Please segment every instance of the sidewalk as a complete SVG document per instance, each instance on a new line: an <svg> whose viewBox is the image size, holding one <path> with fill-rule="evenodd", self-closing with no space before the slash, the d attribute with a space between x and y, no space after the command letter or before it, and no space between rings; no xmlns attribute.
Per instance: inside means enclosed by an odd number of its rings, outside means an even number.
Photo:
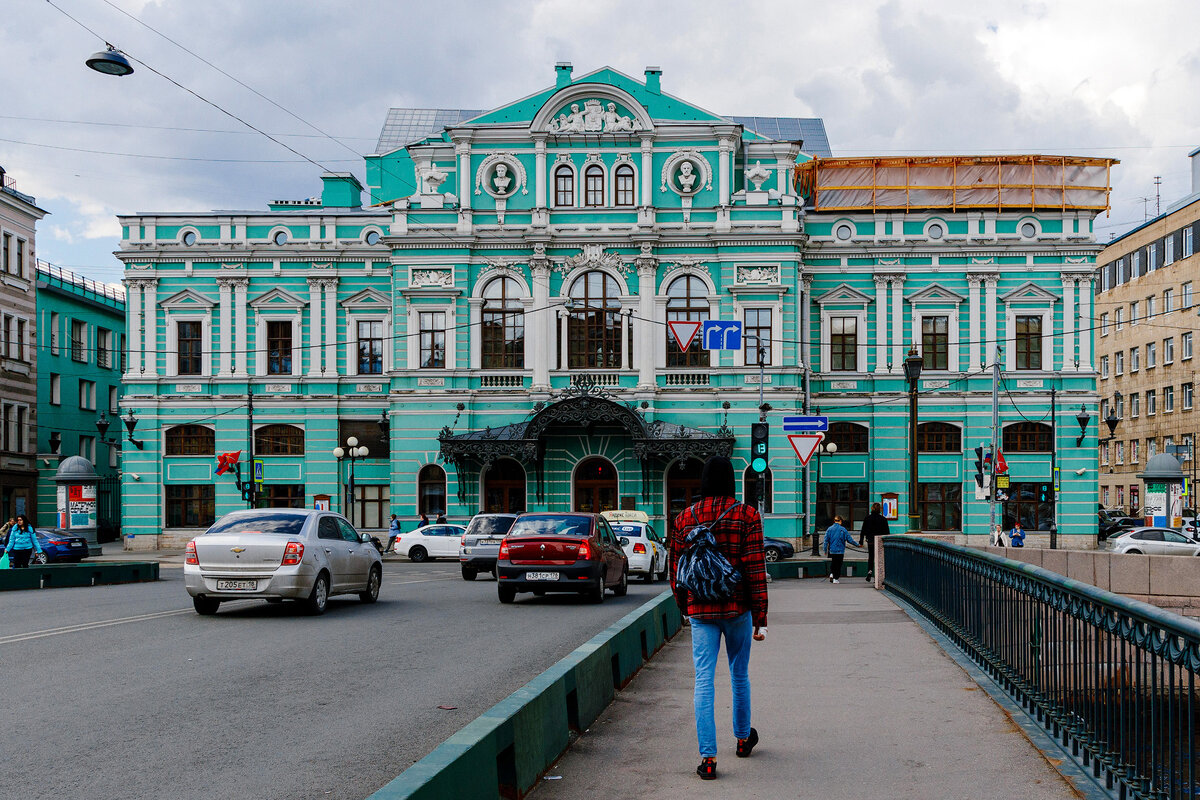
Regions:
<svg viewBox="0 0 1200 800"><path fill-rule="evenodd" d="M753 720L762 740L750 759L736 759L730 719L730 693L725 656L719 658L716 681L716 719L719 745L717 781L701 781L694 771L698 758L693 714L690 628L686 628L641 671L596 722L583 734L530 795L537 800L586 797L672 799L681 797L779 800L783 798L965 798L984 800L1047 800L1079 797L999 706L915 623L890 598L861 579L845 579L838 586L814 579L771 583L768 641L754 644L751 666Z"/></svg>

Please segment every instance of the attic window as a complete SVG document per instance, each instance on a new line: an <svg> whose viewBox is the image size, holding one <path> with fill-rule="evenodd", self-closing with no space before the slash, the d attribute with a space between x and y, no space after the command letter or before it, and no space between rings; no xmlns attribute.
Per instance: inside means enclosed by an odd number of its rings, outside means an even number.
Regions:
<svg viewBox="0 0 1200 800"><path fill-rule="evenodd" d="M1023 237L1029 239L1035 238L1037 234L1037 226L1032 222L1026 222L1020 226L1020 232Z"/></svg>
<svg viewBox="0 0 1200 800"><path fill-rule="evenodd" d="M833 232L838 240L847 241L853 236L853 228L848 224L843 223L837 226Z"/></svg>
<svg viewBox="0 0 1200 800"><path fill-rule="evenodd" d="M944 236L945 230L940 223L932 223L927 229L927 235L929 239L938 240Z"/></svg>
<svg viewBox="0 0 1200 800"><path fill-rule="evenodd" d="M288 232L284 230L279 230L274 233L271 240L277 245L284 245L288 240Z"/></svg>
<svg viewBox="0 0 1200 800"><path fill-rule="evenodd" d="M372 230L365 235L364 240L367 245L373 246L378 244L381 238L379 232Z"/></svg>
<svg viewBox="0 0 1200 800"><path fill-rule="evenodd" d="M197 237L196 233L192 231L186 231L181 238L181 240L184 245L189 247L195 244Z"/></svg>

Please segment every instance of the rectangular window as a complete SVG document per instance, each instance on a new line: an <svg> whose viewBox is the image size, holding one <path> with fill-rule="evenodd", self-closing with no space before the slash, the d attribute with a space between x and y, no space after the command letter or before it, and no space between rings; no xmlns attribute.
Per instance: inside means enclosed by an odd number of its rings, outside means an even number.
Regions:
<svg viewBox="0 0 1200 800"><path fill-rule="evenodd" d="M202 375L202 323L198 321L178 321L177 326L177 375Z"/></svg>
<svg viewBox="0 0 1200 800"><path fill-rule="evenodd" d="M923 368L929 370L948 370L948 317L942 316L922 318L922 342Z"/></svg>
<svg viewBox="0 0 1200 800"><path fill-rule="evenodd" d="M1130 364L1129 368L1131 373L1140 370L1140 348L1136 346L1130 348Z"/></svg>
<svg viewBox="0 0 1200 800"><path fill-rule="evenodd" d="M17 275L23 277L29 276L26 269L26 240L18 238L16 241L16 259L13 272Z"/></svg>
<svg viewBox="0 0 1200 800"><path fill-rule="evenodd" d="M24 452L28 449L29 429L27 422L28 409L21 406L16 406L14 441L13 449L17 452Z"/></svg>
<svg viewBox="0 0 1200 800"><path fill-rule="evenodd" d="M632 207L634 204L634 174L632 168L628 167L619 167L616 172L615 179L615 206Z"/></svg>
<svg viewBox="0 0 1200 800"><path fill-rule="evenodd" d="M275 320L266 322L267 340L267 375L292 375L292 341L293 337L292 322Z"/></svg>
<svg viewBox="0 0 1200 800"><path fill-rule="evenodd" d="M1146 298L1146 319L1148 320L1153 318L1156 312L1155 297L1151 296Z"/></svg>
<svg viewBox="0 0 1200 800"><path fill-rule="evenodd" d="M1136 325L1140 320L1140 304L1136 301L1130 302L1130 325Z"/></svg>
<svg viewBox="0 0 1200 800"><path fill-rule="evenodd" d="M86 410L95 410L96 392L96 386L95 382L81 379L79 382L79 408Z"/></svg>
<svg viewBox="0 0 1200 800"><path fill-rule="evenodd" d="M1181 360L1187 360L1191 359L1193 355L1192 336L1192 332L1186 332L1181 334Z"/></svg>
<svg viewBox="0 0 1200 800"><path fill-rule="evenodd" d="M1101 451L1101 461L1103 465L1108 465L1110 460L1110 443L1107 442L1103 444Z"/></svg>
<svg viewBox="0 0 1200 800"><path fill-rule="evenodd" d="M1181 388L1182 400L1182 406L1183 410L1193 410L1194 383L1188 382L1182 384Z"/></svg>
<svg viewBox="0 0 1200 800"><path fill-rule="evenodd" d="M1157 412L1157 398L1155 390L1146 390L1146 416L1155 416Z"/></svg>
<svg viewBox="0 0 1200 800"><path fill-rule="evenodd" d="M1182 444L1186 446L1188 450L1187 454L1183 454L1181 460L1184 461L1191 461L1194 448L1194 437L1190 434L1185 434L1182 438Z"/></svg>
<svg viewBox="0 0 1200 800"><path fill-rule="evenodd" d="M169 528L208 528L215 520L215 488L213 483L193 485L165 485L165 525Z"/></svg>
<svg viewBox="0 0 1200 800"><path fill-rule="evenodd" d="M922 531L960 531L962 527L962 485L958 483L919 483L918 488L918 502Z"/></svg>
<svg viewBox="0 0 1200 800"><path fill-rule="evenodd" d="M1135 439L1130 441L1130 463L1139 463L1139 441Z"/></svg>
<svg viewBox="0 0 1200 800"><path fill-rule="evenodd" d="M1109 332L1109 314L1106 312L1101 314L1100 321L1100 332L1102 336L1107 336Z"/></svg>
<svg viewBox="0 0 1200 800"><path fill-rule="evenodd" d="M1132 393L1130 396L1130 414L1131 418L1137 418L1140 414L1140 397L1138 393Z"/></svg>
<svg viewBox="0 0 1200 800"><path fill-rule="evenodd" d="M1157 442L1155 438L1148 438L1146 444L1146 457L1147 459L1151 458L1157 454Z"/></svg>
<svg viewBox="0 0 1200 800"><path fill-rule="evenodd" d="M1114 327L1116 331L1122 330L1124 326L1124 307L1117 307L1114 311Z"/></svg>
<svg viewBox="0 0 1200 800"><path fill-rule="evenodd" d="M1174 359L1174 337L1168 337L1163 340L1164 349L1163 354L1163 361L1164 365L1173 363Z"/></svg>
<svg viewBox="0 0 1200 800"><path fill-rule="evenodd" d="M110 386L108 392L108 409L110 413L117 414L119 413L119 386Z"/></svg>
<svg viewBox="0 0 1200 800"><path fill-rule="evenodd" d="M51 355L59 356L59 346L60 318L58 313L50 313L49 347Z"/></svg>
<svg viewBox="0 0 1200 800"><path fill-rule="evenodd" d="M744 311L744 346L745 364L749 366L758 364L761 351L763 365L771 365L772 308L751 308Z"/></svg>
<svg viewBox="0 0 1200 800"><path fill-rule="evenodd" d="M1111 270L1107 267L1100 269L1099 271L1100 277L1101 291L1106 292L1111 288L1110 283L1110 278Z"/></svg>
<svg viewBox="0 0 1200 800"><path fill-rule="evenodd" d="M1124 374L1124 366L1125 360L1123 351L1119 351L1114 354L1114 367L1115 375L1119 376Z"/></svg>
<svg viewBox="0 0 1200 800"><path fill-rule="evenodd" d="M1174 288L1168 288L1163 290L1163 313L1171 313L1174 309Z"/></svg>
<svg viewBox="0 0 1200 800"><path fill-rule="evenodd" d="M1016 332L1015 336L1016 352L1016 369L1021 370L1042 370L1042 317L1029 315L1016 316ZM1120 308L1116 312L1120 315Z"/></svg>
<svg viewBox="0 0 1200 800"><path fill-rule="evenodd" d="M1184 310L1190 309L1193 304L1193 286L1191 281L1182 284L1181 293L1181 308Z"/></svg>
<svg viewBox="0 0 1200 800"><path fill-rule="evenodd" d="M87 362L86 349L86 323L78 320L71 320L71 356L73 361L80 362Z"/></svg>
<svg viewBox="0 0 1200 800"><path fill-rule="evenodd" d="M1119 441L1115 443L1115 464L1124 464L1124 441Z"/></svg>
<svg viewBox="0 0 1200 800"><path fill-rule="evenodd" d="M88 435L81 435L79 439L79 455L93 463L95 466L96 456L96 437Z"/></svg>
<svg viewBox="0 0 1200 800"><path fill-rule="evenodd" d="M305 484L262 484L257 503L257 508L305 508Z"/></svg>
<svg viewBox="0 0 1200 800"><path fill-rule="evenodd" d="M107 445L108 457L108 464L110 468L117 468L119 465L119 449L117 445L112 444Z"/></svg>
<svg viewBox="0 0 1200 800"><path fill-rule="evenodd" d="M1193 231L1191 226L1182 229L1182 257L1190 257L1193 253Z"/></svg>
<svg viewBox="0 0 1200 800"><path fill-rule="evenodd" d="M1124 418L1125 412L1124 401L1124 397L1120 396L1117 396L1115 402L1115 412L1118 418ZM1047 445L1046 450L1047 452L1051 449L1049 445Z"/></svg>
<svg viewBox="0 0 1200 800"><path fill-rule="evenodd" d="M595 167L588 167L585 172L585 206L592 207L600 207L604 205L604 177L602 169Z"/></svg>
<svg viewBox="0 0 1200 800"><path fill-rule="evenodd" d="M14 341L13 330L15 326L13 316L5 313L0 320L0 357L7 358L13 358L15 357L11 351L13 346Z"/></svg>
<svg viewBox="0 0 1200 800"><path fill-rule="evenodd" d="M61 405L61 375L56 373L51 373L49 381L50 397L50 403L54 405Z"/></svg>
<svg viewBox="0 0 1200 800"><path fill-rule="evenodd" d="M1100 371L1102 379L1106 379L1110 377L1110 359L1108 355L1105 355L1100 357Z"/></svg>
<svg viewBox="0 0 1200 800"><path fill-rule="evenodd" d="M383 321L358 321L357 326L358 374L383 374L383 350L384 346L383 329Z"/></svg>
<svg viewBox="0 0 1200 800"><path fill-rule="evenodd" d="M1172 264L1175 260L1174 249L1174 234L1169 234L1164 241L1164 266Z"/></svg>
<svg viewBox="0 0 1200 800"><path fill-rule="evenodd" d="M1153 368L1157 366L1157 346L1155 342L1150 342L1145 345L1146 349L1146 368Z"/></svg>
<svg viewBox="0 0 1200 800"><path fill-rule="evenodd" d="M857 317L834 317L830 319L831 339L830 350L831 356L830 371L857 371Z"/></svg>
<svg viewBox="0 0 1200 800"><path fill-rule="evenodd" d="M355 504L353 522L359 529L379 529L388 527L390 514L390 484L355 484Z"/></svg>
<svg viewBox="0 0 1200 800"><path fill-rule="evenodd" d="M814 511L817 525L823 529L832 523L833 516L840 515L845 521L845 527L849 530L855 530L867 516L870 498L869 483L830 483L820 482L816 488L817 501Z"/></svg>
<svg viewBox="0 0 1200 800"><path fill-rule="evenodd" d="M26 320L20 319L16 319L16 352L15 356L18 361L29 361L26 345L26 336L27 324Z"/></svg>
<svg viewBox="0 0 1200 800"><path fill-rule="evenodd" d="M1163 413L1174 412L1174 402L1175 392L1173 386L1168 386L1163 388Z"/></svg>
<svg viewBox="0 0 1200 800"><path fill-rule="evenodd" d="M126 361L126 338L123 333L120 338L120 357L119 370L123 373L127 370Z"/></svg>
<svg viewBox="0 0 1200 800"><path fill-rule="evenodd" d="M563 166L556 169L555 174L555 205L559 207L570 207L574 205L574 174L570 168Z"/></svg>
<svg viewBox="0 0 1200 800"><path fill-rule="evenodd" d="M345 443L350 436L357 438L360 446L368 447L368 459L381 459L385 461L390 458L390 439L384 434L377 417L370 419L353 419L345 418L339 420L338 435L338 441Z"/></svg>
<svg viewBox="0 0 1200 800"><path fill-rule="evenodd" d="M97 360L97 364L102 367L109 368L112 366L111 352L111 346L112 332L102 328L97 330L97 346L96 350Z"/></svg>
<svg viewBox="0 0 1200 800"><path fill-rule="evenodd" d="M1124 505L1124 485L1117 485L1115 489L1116 502L1118 506L1123 507Z"/></svg>
<svg viewBox="0 0 1200 800"><path fill-rule="evenodd" d="M1108 507L1109 503L1110 493L1110 487L1105 486L1102 490L1103 505Z"/></svg>
<svg viewBox="0 0 1200 800"><path fill-rule="evenodd" d="M1151 243L1148 247L1148 252L1147 263L1149 271L1154 271L1159 268L1158 255L1158 243Z"/></svg>
<svg viewBox="0 0 1200 800"><path fill-rule="evenodd" d="M420 312L419 317L419 342L420 350L419 361L421 368L426 369L445 368L445 352L446 316L444 312Z"/></svg>
<svg viewBox="0 0 1200 800"><path fill-rule="evenodd" d="M1133 277L1139 277L1142 275L1141 268L1141 251L1139 250L1131 253L1132 265L1132 273Z"/></svg>
<svg viewBox="0 0 1200 800"><path fill-rule="evenodd" d="M1044 482L1012 482L1008 494L1010 499L1003 503L1003 519L1019 521L1025 531L1047 531L1054 520L1054 491L1052 482L1048 480Z"/></svg>
<svg viewBox="0 0 1200 800"><path fill-rule="evenodd" d="M3 233L3 241L2 250L0 250L0 269L4 272L11 272L11 254L12 238L11 234Z"/></svg>

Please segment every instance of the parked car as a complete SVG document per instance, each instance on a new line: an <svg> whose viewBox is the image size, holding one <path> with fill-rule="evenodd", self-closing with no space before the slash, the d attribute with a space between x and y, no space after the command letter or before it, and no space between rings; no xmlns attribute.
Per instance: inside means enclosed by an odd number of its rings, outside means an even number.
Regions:
<svg viewBox="0 0 1200 800"><path fill-rule="evenodd" d="M1103 509L1098 512L1099 529L1099 540L1103 541L1109 536L1122 531L1145 526L1145 518L1126 514L1121 509Z"/></svg>
<svg viewBox="0 0 1200 800"><path fill-rule="evenodd" d="M402 533L395 539L393 547L395 553L408 557L411 561L419 563L436 558L458 558L461 540L466 528L456 524L443 523L424 526L409 532Z"/></svg>
<svg viewBox="0 0 1200 800"><path fill-rule="evenodd" d="M536 595L552 592L569 592L585 594L596 603L603 602L606 590L611 588L616 596L625 596L628 588L628 560L622 549L625 542L618 538L607 521L595 513L539 512L520 515L500 545L497 566L498 594L501 603L512 603L518 592L532 592Z"/></svg>
<svg viewBox="0 0 1200 800"><path fill-rule="evenodd" d="M49 533L38 530L36 534L40 545L46 556L46 561L38 563L69 563L78 562L89 555L89 548L85 537L56 532ZM7 547L8 535L0 536L0 552Z"/></svg>
<svg viewBox="0 0 1200 800"><path fill-rule="evenodd" d="M1200 543L1171 528L1141 527L1112 534L1101 544L1101 548L1114 553L1193 556L1200 555Z"/></svg>
<svg viewBox="0 0 1200 800"><path fill-rule="evenodd" d="M324 613L329 596L356 592L365 604L377 601L382 575L382 558L366 534L360 535L342 515L315 510L275 508L230 512L201 535L191 540L185 548L184 579L196 611L205 615L215 614L223 600L262 599L275 603L286 599L300 600L311 614Z"/></svg>
<svg viewBox="0 0 1200 800"><path fill-rule="evenodd" d="M665 541L649 522L613 522L611 526L615 534L623 540L629 540L622 546L628 561L630 575L641 577L647 583L666 578L668 566L668 549Z"/></svg>
<svg viewBox="0 0 1200 800"><path fill-rule="evenodd" d="M766 537L764 537L764 553L765 561L770 562L774 562L793 557L795 553L795 549L793 545L783 540Z"/></svg>
<svg viewBox="0 0 1200 800"><path fill-rule="evenodd" d="M512 526L518 515L507 513L477 514L472 518L460 540L459 559L464 580L473 581L480 572L490 572L495 576L498 551L502 540Z"/></svg>

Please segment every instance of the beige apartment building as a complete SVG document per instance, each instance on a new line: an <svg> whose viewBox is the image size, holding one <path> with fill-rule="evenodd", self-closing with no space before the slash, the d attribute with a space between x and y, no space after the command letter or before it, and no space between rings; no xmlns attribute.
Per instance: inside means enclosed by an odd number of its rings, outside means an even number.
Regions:
<svg viewBox="0 0 1200 800"><path fill-rule="evenodd" d="M1197 359L1195 354L1200 308L1195 291L1200 287L1200 259L1195 248L1200 237L1200 147L1191 153L1192 193L1170 206L1160 215L1111 242L1099 255L1094 326L1100 395L1100 503L1106 507L1120 507L1134 514L1140 509L1144 488L1136 477L1150 457L1166 451L1178 455L1187 476L1195 473L1194 447L1200 428L1200 410L1196 409ZM1111 439L1105 420L1112 414L1119 420ZM1195 500L1188 498L1184 506L1196 508Z"/></svg>

